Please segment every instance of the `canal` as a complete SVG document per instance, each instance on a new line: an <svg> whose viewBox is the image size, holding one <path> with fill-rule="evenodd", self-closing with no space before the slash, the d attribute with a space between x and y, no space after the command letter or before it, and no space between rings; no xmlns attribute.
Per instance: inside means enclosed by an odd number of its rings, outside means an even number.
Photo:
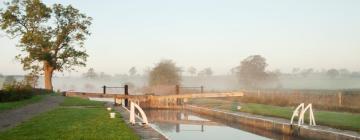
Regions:
<svg viewBox="0 0 360 140"><path fill-rule="evenodd" d="M277 134L272 132L261 130L255 128L244 126L240 126L227 122L221 122L221 120L217 120L208 116L201 115L193 113L189 111L183 110L162 110L148 109L150 110L145 110L145 112L151 125L173 140L184 140L195 139L218 140L235 140L244 139L261 140L274 139L299 140L299 138L289 137L291 136Z"/></svg>

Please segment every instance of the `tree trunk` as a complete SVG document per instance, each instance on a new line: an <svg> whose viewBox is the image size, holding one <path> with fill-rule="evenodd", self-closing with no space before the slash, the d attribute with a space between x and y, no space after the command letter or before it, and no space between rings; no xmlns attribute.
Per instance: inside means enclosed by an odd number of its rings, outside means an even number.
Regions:
<svg viewBox="0 0 360 140"><path fill-rule="evenodd" d="M53 90L52 79L52 77L54 69L49 63L45 61L44 64L44 75L45 89L52 90Z"/></svg>

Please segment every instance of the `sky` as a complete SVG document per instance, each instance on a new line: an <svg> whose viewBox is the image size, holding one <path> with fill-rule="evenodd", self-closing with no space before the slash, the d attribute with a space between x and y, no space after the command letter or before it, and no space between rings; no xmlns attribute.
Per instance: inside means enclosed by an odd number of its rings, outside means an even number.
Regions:
<svg viewBox="0 0 360 140"><path fill-rule="evenodd" d="M214 74L226 74L248 56L257 54L265 57L269 65L268 70L278 69L283 72L290 72L294 67L319 69L346 68L353 71L360 71L360 0L354 0L231 0L172 0L108 0L104 1L94 0L43 0L47 4L61 3L66 5L70 4L94 19L90 29L92 34L86 41L85 46L89 55L87 67L78 69L69 75L77 75L93 67L95 71L113 74L127 73L130 68L134 65L141 74L144 69L152 67L162 59L171 59L186 70L190 65L200 70L207 67L212 67ZM14 57L21 52L15 46L18 40L0 36L0 74L24 74L21 64ZM68 73L63 74L57 73L57 75L68 75ZM2 4L0 8L5 8Z"/></svg>

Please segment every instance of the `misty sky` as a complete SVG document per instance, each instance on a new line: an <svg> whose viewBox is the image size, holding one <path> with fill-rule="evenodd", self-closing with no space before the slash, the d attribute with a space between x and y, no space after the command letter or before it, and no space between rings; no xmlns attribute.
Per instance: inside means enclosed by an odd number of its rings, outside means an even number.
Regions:
<svg viewBox="0 0 360 140"><path fill-rule="evenodd" d="M210 66L216 74L228 74L229 69L239 64L241 60L250 55L259 54L265 57L269 65L269 70L279 69L284 72L288 72L295 67L322 69L337 68L346 68L356 71L360 71L360 0L215 0L145 0L141 1L135 0L108 0L104 1L94 0L44 0L48 4L58 3L71 4L94 19L91 29L92 34L85 43L89 56L87 68L79 68L79 72L85 71L91 66L97 71L101 71L111 74L126 73L130 67L136 66L141 74L144 68L151 67L161 59L172 59L181 67L195 66L198 70ZM17 40L11 40L5 37L0 37L0 74L23 74L22 65L13 58L21 51L15 45ZM5 7L1 4L0 8Z"/></svg>

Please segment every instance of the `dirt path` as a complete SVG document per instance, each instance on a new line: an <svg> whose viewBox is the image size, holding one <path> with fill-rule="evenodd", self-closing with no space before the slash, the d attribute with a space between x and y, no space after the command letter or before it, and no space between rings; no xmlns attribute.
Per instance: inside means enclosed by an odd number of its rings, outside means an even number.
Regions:
<svg viewBox="0 0 360 140"><path fill-rule="evenodd" d="M0 113L0 132L14 127L20 123L25 121L43 112L49 111L50 110L58 106L64 99L64 97L60 96L48 96L39 102L22 107L17 109L5 111Z"/></svg>

